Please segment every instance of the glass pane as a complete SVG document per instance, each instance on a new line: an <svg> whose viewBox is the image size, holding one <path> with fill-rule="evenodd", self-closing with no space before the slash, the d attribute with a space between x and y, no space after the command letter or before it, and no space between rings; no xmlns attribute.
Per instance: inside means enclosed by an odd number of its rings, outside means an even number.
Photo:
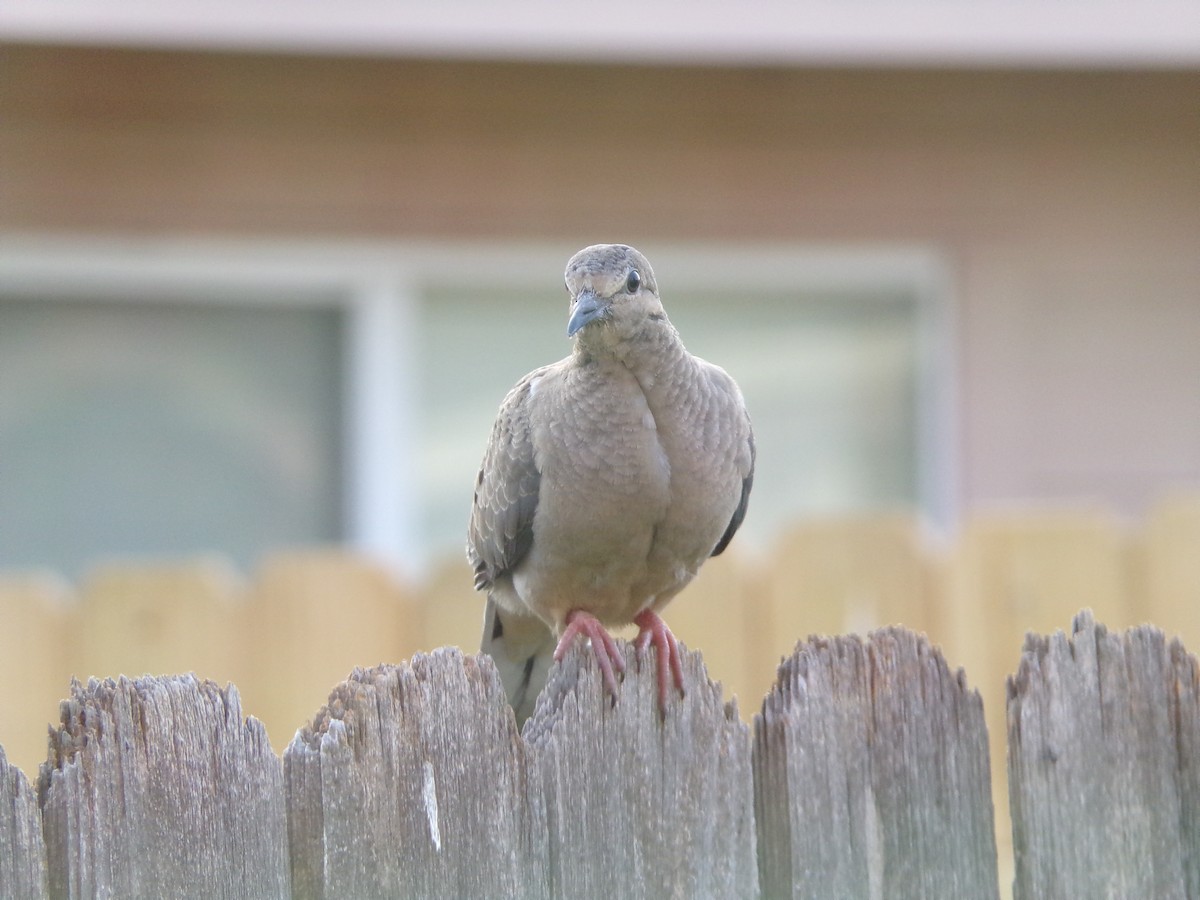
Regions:
<svg viewBox="0 0 1200 900"><path fill-rule="evenodd" d="M342 314L334 308L172 302L163 304L0 299L0 566L47 566L76 577L94 560L118 557L169 557L217 551L248 567L272 547L338 540L341 536Z"/></svg>
<svg viewBox="0 0 1200 900"><path fill-rule="evenodd" d="M776 529L805 515L919 507L917 463L918 344L917 307L914 297L888 294L742 293L734 304L725 293L691 294L668 299L668 311L692 352L725 367L740 383L754 422L758 451L757 479L744 536L755 541L769 541ZM497 407L512 384L527 371L565 356L571 349L564 333L568 307L561 292L442 291L429 293L423 314L422 455L428 549L457 551L463 544L474 479Z"/></svg>
<svg viewBox="0 0 1200 900"><path fill-rule="evenodd" d="M887 509L917 509L917 325L915 300L909 297L859 294L794 296L765 294L732 305L722 296L691 296L672 317L692 352L723 366L739 380L754 424L758 453L755 491L746 533L763 539L801 516Z"/></svg>
<svg viewBox="0 0 1200 900"><path fill-rule="evenodd" d="M422 516L419 530L424 540L423 553L460 552L465 545L474 482L496 412L507 391L528 371L569 354L572 343L566 338L567 300L564 290L556 292L454 291L434 288L426 292L421 312L422 358L417 368L423 380L418 386L421 445L418 449Z"/></svg>

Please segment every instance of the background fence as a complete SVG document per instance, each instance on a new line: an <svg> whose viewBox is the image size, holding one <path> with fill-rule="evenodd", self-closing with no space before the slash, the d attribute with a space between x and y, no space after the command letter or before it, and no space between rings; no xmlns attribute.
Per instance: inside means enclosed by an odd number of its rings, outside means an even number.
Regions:
<svg viewBox="0 0 1200 900"><path fill-rule="evenodd" d="M1101 509L1019 511L973 517L952 541L936 541L909 517L898 515L808 523L796 526L763 555L732 551L711 563L667 612L673 628L690 647L702 648L709 673L740 699L743 718L755 712L775 676L776 665L803 634L857 632L897 621L928 634L952 667L965 666L970 683L982 691L993 761L1004 761L1005 676L1017 671L1024 632L1051 633L1084 604L1113 629L1150 621L1200 647L1200 494L1180 494L1161 502L1138 528L1126 528ZM11 761L31 774L47 755L46 727L72 676L196 671L202 677L237 683L245 710L263 720L276 748L282 748L354 666L400 660L445 644L476 647L483 603L472 590L465 563L455 558L418 584L343 553L315 551L272 558L247 580L213 559L166 565L112 565L98 568L77 588L38 573L0 576L0 740ZM992 764L1001 870L1009 871L1006 767Z"/></svg>

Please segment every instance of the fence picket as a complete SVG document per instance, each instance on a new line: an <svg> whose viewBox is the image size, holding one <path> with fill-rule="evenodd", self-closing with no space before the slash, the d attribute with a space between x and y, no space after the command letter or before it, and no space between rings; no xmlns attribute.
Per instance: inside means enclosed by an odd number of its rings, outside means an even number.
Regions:
<svg viewBox="0 0 1200 900"><path fill-rule="evenodd" d="M446 648L401 665L356 670L334 690L311 726L300 731L284 753L295 898L479 897L547 897L548 860L544 806L539 782L490 660Z"/></svg>
<svg viewBox="0 0 1200 900"><path fill-rule="evenodd" d="M652 650L640 662L629 644L623 644L627 669L615 704L604 695L598 669L590 653L577 646L551 674L550 681L524 731L525 742L534 750L544 784L550 841L551 895L557 898L613 896L627 898L698 897L753 898L758 896L750 744L747 726L740 721L735 704L723 702L720 686L710 681L699 653L683 652L684 696L672 694L664 711L660 711Z"/></svg>
<svg viewBox="0 0 1200 900"><path fill-rule="evenodd" d="M281 761L273 754L261 724L252 719L243 722L237 692L188 675L73 684L71 700L64 702L52 759L43 766L39 778L51 897L145 897L283 898L288 896L287 842Z"/></svg>
<svg viewBox="0 0 1200 900"><path fill-rule="evenodd" d="M963 672L951 673L940 654L921 637L898 627L874 632L866 644L857 637L811 638L780 666L778 682L755 719L755 795L763 893L767 897L997 898L998 888L986 732L979 692L967 688Z"/></svg>
<svg viewBox="0 0 1200 900"><path fill-rule="evenodd" d="M773 634L777 642L797 635L842 633L901 623L913 628L928 628L932 613L928 593L923 544L915 517L902 514L880 514L851 517L808 520L790 527L778 540L766 587L770 604ZM775 660L791 652L792 646L776 646Z"/></svg>
<svg viewBox="0 0 1200 900"><path fill-rule="evenodd" d="M1181 492L1162 499L1150 512L1141 534L1138 579L1135 601L1139 620L1153 622L1168 634L1178 635L1192 646L1200 646L1200 490L1187 493Z"/></svg>
<svg viewBox="0 0 1200 900"><path fill-rule="evenodd" d="M297 728L321 703L332 687L356 667L404 659L423 648L421 610L391 571L365 557L332 549L276 554L264 560L250 587L246 615L251 651L240 686L247 705L263 721L277 746L285 746Z"/></svg>
<svg viewBox="0 0 1200 900"><path fill-rule="evenodd" d="M419 593L423 622L422 649L446 646L456 646L472 652L479 648L484 618L485 595L474 590L472 572L464 554L456 554L441 561L428 572Z"/></svg>
<svg viewBox="0 0 1200 900"><path fill-rule="evenodd" d="M1159 629L1143 626L1120 634L1110 633L1086 611L1075 617L1071 635L1028 636L1017 674L1008 683L1009 776L1016 870L1014 898L1129 897L1181 898L1197 896L1200 801L1200 720L1197 704L1197 665L1177 641L1168 645Z"/></svg>
<svg viewBox="0 0 1200 900"><path fill-rule="evenodd" d="M81 585L76 629L72 629L70 642L72 671L86 675L137 675L189 672L221 683L241 678L240 662L244 659L243 588L234 566L219 558L199 558L167 563L124 562L101 565L89 573Z"/></svg>
<svg viewBox="0 0 1200 900"><path fill-rule="evenodd" d="M59 699L65 695L71 676L67 647L73 603L70 587L63 580L41 573L0 573L0 742L4 745L10 763L28 773L36 773L38 764L45 758L47 727L54 717Z"/></svg>
<svg viewBox="0 0 1200 900"><path fill-rule="evenodd" d="M45 847L42 834L41 816L34 790L22 771L9 763L2 747L0 747L0 893L8 900L40 900L49 896Z"/></svg>
<svg viewBox="0 0 1200 900"><path fill-rule="evenodd" d="M769 663L763 667L756 646L762 630L763 606L761 592L752 590L752 569L735 544L721 555L706 562L696 579L666 609L664 614L674 634L689 646L704 649L704 666L711 679L721 682L726 697L738 696L740 703L756 704L771 683L770 672L759 678L758 669L770 669Z"/></svg>

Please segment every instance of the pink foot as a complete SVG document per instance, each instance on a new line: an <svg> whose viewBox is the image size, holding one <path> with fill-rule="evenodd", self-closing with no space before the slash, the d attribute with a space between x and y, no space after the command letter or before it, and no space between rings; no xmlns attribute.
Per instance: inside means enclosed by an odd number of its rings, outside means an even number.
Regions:
<svg viewBox="0 0 1200 900"><path fill-rule="evenodd" d="M635 617L634 621L639 627L639 633L635 641L635 647L640 657L652 642L656 649L657 665L657 675L660 710L665 714L668 692L668 671L681 695L685 693L684 688L681 657L678 642L666 624L653 610L647 609Z"/></svg>
<svg viewBox="0 0 1200 900"><path fill-rule="evenodd" d="M593 614L577 609L569 612L565 618L566 626L555 649L554 660L561 661L576 636L581 635L589 639L593 653L600 667L606 689L615 701L617 694L616 672L624 672L625 665L623 657L614 639Z"/></svg>

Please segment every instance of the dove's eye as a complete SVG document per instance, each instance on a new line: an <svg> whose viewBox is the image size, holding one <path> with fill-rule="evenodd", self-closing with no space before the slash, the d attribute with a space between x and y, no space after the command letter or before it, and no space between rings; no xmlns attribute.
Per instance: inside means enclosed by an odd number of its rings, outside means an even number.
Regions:
<svg viewBox="0 0 1200 900"><path fill-rule="evenodd" d="M630 271L627 277L625 288L628 293L633 293L637 291L641 283L641 278L637 270L630 270Z"/></svg>

